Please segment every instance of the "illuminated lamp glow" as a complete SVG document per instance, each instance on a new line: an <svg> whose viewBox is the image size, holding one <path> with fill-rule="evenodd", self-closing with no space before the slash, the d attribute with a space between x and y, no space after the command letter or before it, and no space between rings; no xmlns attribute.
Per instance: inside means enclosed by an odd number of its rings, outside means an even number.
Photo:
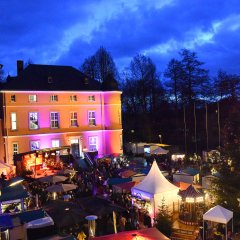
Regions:
<svg viewBox="0 0 240 240"><path fill-rule="evenodd" d="M57 193L55 192L54 191L52 197L53 195L53 200L56 200L57 196Z"/></svg>
<svg viewBox="0 0 240 240"><path fill-rule="evenodd" d="M204 201L203 197L197 197L196 200L196 202L203 202Z"/></svg>
<svg viewBox="0 0 240 240"><path fill-rule="evenodd" d="M186 202L193 203L194 203L194 198L188 198L187 196L186 201Z"/></svg>

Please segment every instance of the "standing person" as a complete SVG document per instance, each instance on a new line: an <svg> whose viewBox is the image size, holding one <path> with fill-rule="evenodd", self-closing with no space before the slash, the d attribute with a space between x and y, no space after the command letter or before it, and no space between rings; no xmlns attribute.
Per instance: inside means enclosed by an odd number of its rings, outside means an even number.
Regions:
<svg viewBox="0 0 240 240"><path fill-rule="evenodd" d="M119 228L120 231L125 231L126 219L126 218L121 215L120 218L119 222L119 226L120 230Z"/></svg>
<svg viewBox="0 0 240 240"><path fill-rule="evenodd" d="M147 211L144 215L144 225L149 228L151 228L152 227L151 218L148 212Z"/></svg>

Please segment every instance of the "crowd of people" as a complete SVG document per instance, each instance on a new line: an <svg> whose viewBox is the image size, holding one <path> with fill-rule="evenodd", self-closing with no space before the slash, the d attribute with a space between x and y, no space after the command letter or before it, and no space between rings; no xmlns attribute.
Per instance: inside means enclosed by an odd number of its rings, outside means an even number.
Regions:
<svg viewBox="0 0 240 240"><path fill-rule="evenodd" d="M110 178L118 177L121 170L125 166L123 161L116 160L109 162L102 161L98 163L97 167L93 166L87 169L77 168L75 174L67 174L68 179L63 183L68 183L77 185L77 188L67 193L71 196L71 201L77 203L79 199L92 196L98 196L109 200L110 203L121 207L121 211L115 213L115 224L114 221L113 214L104 214L98 215L96 222L96 235L99 236L114 233L116 228L117 232L137 229L145 227L152 227L151 219L148 213L140 211L139 209L132 205L131 195L126 193L117 193L113 192L112 187L108 185L107 180ZM52 194L45 189L54 183L48 182L44 182L39 179L28 179L28 181L24 181L24 184L32 196L27 203L27 207L30 209L36 207L36 195L38 199L38 207L44 207L52 198ZM73 235L78 239L83 239L88 236L87 221L83 218L81 223L62 228L60 232ZM65 193L58 193L58 198L62 198ZM67 168L73 170L72 165Z"/></svg>

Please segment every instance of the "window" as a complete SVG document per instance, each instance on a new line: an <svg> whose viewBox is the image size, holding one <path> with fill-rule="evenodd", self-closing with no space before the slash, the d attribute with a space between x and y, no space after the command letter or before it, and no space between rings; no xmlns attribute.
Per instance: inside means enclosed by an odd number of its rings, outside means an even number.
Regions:
<svg viewBox="0 0 240 240"><path fill-rule="evenodd" d="M90 102L94 102L95 100L95 96L93 95L89 96L88 95L88 99Z"/></svg>
<svg viewBox="0 0 240 240"><path fill-rule="evenodd" d="M31 141L30 143L30 147L31 151L35 150L39 150L40 148L40 141Z"/></svg>
<svg viewBox="0 0 240 240"><path fill-rule="evenodd" d="M59 113L57 112L51 112L50 115L50 122L51 128L59 128Z"/></svg>
<svg viewBox="0 0 240 240"><path fill-rule="evenodd" d="M97 146L97 137L89 137L89 151L97 151L98 147Z"/></svg>
<svg viewBox="0 0 240 240"><path fill-rule="evenodd" d="M11 102L16 102L16 95L11 95Z"/></svg>
<svg viewBox="0 0 240 240"><path fill-rule="evenodd" d="M17 130L17 118L16 113L11 113L11 130Z"/></svg>
<svg viewBox="0 0 240 240"><path fill-rule="evenodd" d="M58 100L58 95L51 95L50 97L50 101L53 102L57 102Z"/></svg>
<svg viewBox="0 0 240 240"><path fill-rule="evenodd" d="M71 127L77 127L78 126L77 117L77 112L72 112L70 113L71 117L70 115L70 121Z"/></svg>
<svg viewBox="0 0 240 240"><path fill-rule="evenodd" d="M60 147L60 143L59 139L53 139L52 142L52 147Z"/></svg>
<svg viewBox="0 0 240 240"><path fill-rule="evenodd" d="M71 95L70 98L71 103L72 102L76 102L77 100L77 95Z"/></svg>
<svg viewBox="0 0 240 240"><path fill-rule="evenodd" d="M18 153L18 143L13 143L12 148L13 146L13 155L19 154Z"/></svg>
<svg viewBox="0 0 240 240"><path fill-rule="evenodd" d="M53 83L53 79L52 76L48 76L48 83Z"/></svg>
<svg viewBox="0 0 240 240"><path fill-rule="evenodd" d="M96 126L95 111L88 111L88 120L89 126Z"/></svg>
<svg viewBox="0 0 240 240"><path fill-rule="evenodd" d="M38 121L38 113L36 112L30 112L29 115L29 128L32 129L37 129L39 128Z"/></svg>
<svg viewBox="0 0 240 240"><path fill-rule="evenodd" d="M37 95L29 95L29 102L36 102L37 100Z"/></svg>
<svg viewBox="0 0 240 240"><path fill-rule="evenodd" d="M122 150L123 149L123 145L122 134L120 134L120 149Z"/></svg>

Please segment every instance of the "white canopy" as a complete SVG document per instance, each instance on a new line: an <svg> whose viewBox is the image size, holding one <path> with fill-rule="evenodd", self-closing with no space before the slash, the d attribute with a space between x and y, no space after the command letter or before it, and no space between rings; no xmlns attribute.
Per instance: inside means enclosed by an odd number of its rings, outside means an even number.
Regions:
<svg viewBox="0 0 240 240"><path fill-rule="evenodd" d="M150 170L147 176L138 184L132 188L132 190L141 191L152 194L152 195L166 192L174 190L178 190L178 188L167 180L162 173L157 164L156 161L154 161Z"/></svg>
<svg viewBox="0 0 240 240"><path fill-rule="evenodd" d="M54 222L52 218L50 217L46 217L38 219L37 219L29 222L25 224L25 228L29 229L30 228L42 228L47 226L51 226L54 225Z"/></svg>
<svg viewBox="0 0 240 240"><path fill-rule="evenodd" d="M224 208L219 205L217 205L206 212L203 216L203 220L206 220L219 223L227 224L233 217L233 212Z"/></svg>
<svg viewBox="0 0 240 240"><path fill-rule="evenodd" d="M151 154L163 155L168 153L169 151L164 149L160 147L156 147L158 148L151 150Z"/></svg>

